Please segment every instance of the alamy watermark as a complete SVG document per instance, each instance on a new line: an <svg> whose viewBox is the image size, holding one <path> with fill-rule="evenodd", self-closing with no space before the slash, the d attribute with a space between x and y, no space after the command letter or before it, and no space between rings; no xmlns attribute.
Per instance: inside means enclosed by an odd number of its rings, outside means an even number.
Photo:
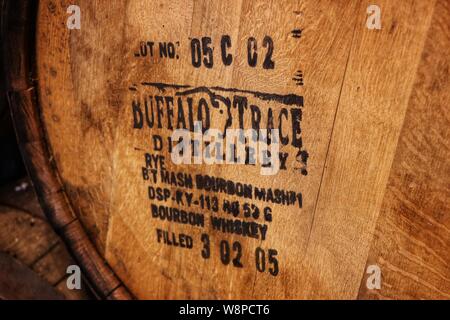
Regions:
<svg viewBox="0 0 450 320"><path fill-rule="evenodd" d="M369 265L366 270L366 274L370 275L367 278L366 283L366 287L371 290L377 290L381 289L381 270L379 266L377 265Z"/></svg>
<svg viewBox="0 0 450 320"><path fill-rule="evenodd" d="M69 30L71 30L75 29L80 30L81 28L81 10L79 6L75 5L70 5L67 9L67 13L71 15L67 19L66 25Z"/></svg>
<svg viewBox="0 0 450 320"><path fill-rule="evenodd" d="M67 268L66 273L69 274L66 281L66 285L68 289L73 290L80 290L81 288L81 271L79 266L75 265L69 265Z"/></svg>
<svg viewBox="0 0 450 320"><path fill-rule="evenodd" d="M366 27L370 30L377 29L381 29L381 10L379 6L372 4L367 7L367 14L369 15L366 22Z"/></svg>
<svg viewBox="0 0 450 320"><path fill-rule="evenodd" d="M253 165L260 164L261 168L260 171L261 175L273 175L277 174L280 168L279 153L279 130L275 129L227 129L224 135L220 130L211 128L203 132L201 121L194 122L194 132L184 129L176 129L172 134L171 139L175 144L171 153L171 159L174 164L204 164L208 165L219 164L228 164L235 165L242 164Z"/></svg>

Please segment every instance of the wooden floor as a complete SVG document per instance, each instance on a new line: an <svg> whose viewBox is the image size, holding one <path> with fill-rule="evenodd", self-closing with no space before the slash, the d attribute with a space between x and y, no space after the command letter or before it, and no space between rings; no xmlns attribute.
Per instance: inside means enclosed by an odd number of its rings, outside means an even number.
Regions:
<svg viewBox="0 0 450 320"><path fill-rule="evenodd" d="M28 178L0 187L0 263L2 272L0 272L0 299L92 299L92 295L83 281L82 290L69 290L66 284L67 276L66 270L69 265L76 264L69 254L65 246L49 224L41 209Z"/></svg>

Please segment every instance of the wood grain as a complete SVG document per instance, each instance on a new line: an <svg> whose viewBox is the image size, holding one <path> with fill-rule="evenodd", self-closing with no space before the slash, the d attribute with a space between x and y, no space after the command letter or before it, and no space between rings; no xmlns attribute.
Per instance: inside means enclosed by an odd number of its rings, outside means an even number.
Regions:
<svg viewBox="0 0 450 320"><path fill-rule="evenodd" d="M0 274L0 300L62 300L63 296L59 293L50 285L39 277L24 265L10 256L0 252L0 267L2 271Z"/></svg>
<svg viewBox="0 0 450 320"><path fill-rule="evenodd" d="M148 206L140 176L136 172L136 164L142 162L142 154L132 148L150 149L147 131L130 131L129 110L123 109L120 118L129 120L120 122L116 144L115 185L130 185L126 190L115 188L108 237L106 257L121 278L138 297L149 298L195 298L294 297L299 293L286 289L292 280L287 274L299 274L298 267L306 242L314 204L317 194L328 141L336 108L355 21L356 4L329 7L327 2L298 6L293 2L283 5L264 2L234 1L232 6L202 1L194 1L192 7L177 2L168 7L163 0L155 6L161 9L160 20L148 18L139 3L129 7L131 17L143 15L141 24L134 20L133 34L151 34L164 40L165 30L178 30L173 36L179 38L195 37L206 33L216 39L227 30L239 30L236 38L241 40L235 51L236 56L245 56L246 38L250 34L260 38L269 33L277 39L279 50L275 59L281 63L280 67L272 72L266 73L246 67L242 60L229 69L220 65L203 73L192 73L184 60L179 64L138 62L131 66L131 75L136 77L133 83L140 83L140 70L152 70L144 77L146 81L189 84L195 86L214 85L280 93L299 92L309 99L305 109L304 130L308 132L308 145L311 156L310 174L306 176L281 171L276 179L259 175L257 168L214 166L175 166L167 162L168 170L179 170L225 177L232 180L276 188L292 187L299 192L300 179L305 202L303 210L281 210L271 226L271 245L278 248L289 247L289 252L283 255L285 267L281 279L259 274L254 265L254 251L261 243L232 236L219 234L211 237L211 246L215 252L214 260L202 261L197 250L189 253L162 248L152 240L154 231L148 220ZM217 249L225 238L231 243L238 241L245 249L242 258L246 271L230 266L224 268L217 256ZM292 79L285 76L288 71L294 73L300 66L308 73L310 81L318 86L310 89L296 87ZM319 71L315 69L310 53L298 60L290 59L296 50L301 51L311 47L324 60ZM334 20L325 18L318 21L312 20L327 7L330 17L346 16L337 27L330 27ZM289 36L295 22L304 28L304 42L298 42ZM177 226L174 230L188 232L198 240L204 231ZM318 38L308 38L318 24L329 24ZM259 279L272 289L259 290L250 285ZM260 16L261 20L252 25L248 23L248 16ZM293 12L299 10L305 12L304 21L299 20ZM291 18L281 23L284 12L291 12ZM154 128L151 133L168 134ZM219 203L228 197L218 195ZM277 19L270 20L268 15L278 15ZM151 20L155 25L148 25L143 22ZM282 221L297 221L287 225ZM180 55L187 56L188 52L181 51ZM168 205L177 205L168 199ZM208 226L205 231L212 232L212 228ZM344 36L333 41L339 34ZM162 228L168 224L158 223ZM216 11L225 13L216 16ZM171 26L166 20L174 22ZM261 23L269 20L273 23ZM185 75L180 80L179 74ZM295 242L295 246L288 245Z"/></svg>
<svg viewBox="0 0 450 320"><path fill-rule="evenodd" d="M378 265L383 273L381 290L368 290L366 284L368 274L364 275L358 297L362 299L450 299L450 186L449 182L450 170L450 154L449 145L450 137L449 100L450 81L448 73L450 66L450 28L448 22L450 7L448 1L437 1L412 93L409 100L408 108L386 190L368 258L367 265Z"/></svg>
<svg viewBox="0 0 450 320"><path fill-rule="evenodd" d="M60 298L81 300L92 299L92 295L85 279L83 278L81 290L70 290L67 286L67 266L76 264L61 239L57 236L43 213L29 179L23 178L0 188L0 228L2 232L0 238L0 251L5 262L14 270L7 271L3 268L1 273L8 277L8 290L0 287L0 295L4 298L13 298L17 299L36 298L43 299L49 290L48 286L55 288L58 293L52 298ZM25 277L33 279L26 287L31 289L19 288ZM34 296L26 295L33 292ZM9 259L3 255L8 256L14 260ZM34 277L30 274L34 272Z"/></svg>
<svg viewBox="0 0 450 320"><path fill-rule="evenodd" d="M50 225L41 219L32 216L21 210L0 206L1 228L0 250L8 253L28 265L31 265L48 252L49 248L54 247L58 242L58 238L52 230Z"/></svg>
<svg viewBox="0 0 450 320"><path fill-rule="evenodd" d="M361 278L361 268L365 262L376 223L389 173L418 64L433 11L434 4L430 2L422 3L411 1L400 7L390 1L382 1L377 4L382 8L384 28L375 32L366 28L357 27L349 59L327 158L304 263L306 276L301 283L306 297L337 298L355 299L357 295ZM358 25L364 25L366 18L362 13L369 6L370 2L362 2Z"/></svg>
<svg viewBox="0 0 450 320"><path fill-rule="evenodd" d="M122 62L125 47L122 43L122 32L115 29L124 24L108 17L120 16L126 9L126 1L116 1L108 5L101 1L42 1L39 7L37 37L37 71L39 75L40 99L41 110L50 147L66 192L71 199L73 208L85 226L90 238L97 246L101 253L104 249L109 212L108 202L110 198L113 160L112 155L116 116L121 102L121 93L125 87L124 78L120 70L126 66ZM71 4L83 6L83 28L78 32L71 32L65 26L67 18L67 9ZM113 77L111 69L119 68ZM99 74L108 75L100 78Z"/></svg>
<svg viewBox="0 0 450 320"><path fill-rule="evenodd" d="M10 21L22 27L14 30L23 49L18 56L6 56L16 67L11 73L9 97L23 154L44 209L62 235L102 297L127 298L127 287L137 298L176 299L303 298L324 299L448 297L448 285L438 286L437 279L448 280L448 261L444 258L448 240L448 172L446 162L448 120L445 115L448 40L449 32L443 21L449 16L445 3L406 1L401 4L380 0L382 30L366 29L368 1L252 1L248 0L216 1L117 1L112 4L101 1L41 1L37 10L35 55L22 33L30 28L22 18ZM168 150L153 150L152 139L156 134L166 139L171 133L169 99L183 97L207 100L219 96L222 102L211 108L211 128L238 127L250 128L256 120L248 115L256 103L266 127L299 109L301 128L290 136L291 142L300 136L300 145L283 144L281 151L290 156L287 168L274 176L262 176L258 166L173 164ZM152 204L187 209L173 197L177 189L199 196L216 196L219 204L229 201L249 202L271 210L273 220L266 221L267 237L246 237L214 230L210 219L231 217L223 210L201 210L206 224L198 228L152 218ZM143 173L146 152L165 157L165 171L214 176L259 187L288 190L301 194L301 205L289 206L217 192L199 190L146 179ZM144 99L164 97L167 108L158 126L136 124L136 107L144 108ZM365 267L372 262L381 265L388 288L374 294L363 290ZM176 248L159 241L157 230L192 237L193 248ZM68 4L79 5L83 14L81 31L65 28ZM230 36L233 59L229 66L220 57L222 35ZM169 59L159 54L158 42L174 42L177 57ZM171 194L166 200L148 199L150 187L167 188ZM248 56L251 36L258 44L259 62L253 68ZM191 57L195 38L204 49L197 67ZM274 43L272 66L261 67L270 41ZM224 242L234 255L239 251L239 264L223 258ZM273 97L296 97L302 104L288 106ZM225 104L235 98L247 98L248 106ZM210 255L202 257L203 236L207 235ZM414 274L414 284L400 279L399 272ZM207 49L210 40L215 63L208 66ZM155 55L149 58L148 51L150 41L155 41ZM439 106L431 113L424 113L427 103ZM435 259L428 263L422 262L424 252ZM275 251L278 271L271 275L276 265L270 253ZM409 196L411 182L419 190ZM234 121L225 123L223 115L227 113ZM423 199L427 193L437 207ZM36 79L28 79L29 70L34 71ZM36 69L25 62L35 59ZM203 114L196 109L193 116L201 118ZM434 235L430 241L423 238L429 233ZM415 262L404 263L405 256Z"/></svg>
<svg viewBox="0 0 450 320"><path fill-rule="evenodd" d="M9 267L2 270L2 275L10 278L7 282L9 289L0 288L0 294L5 298L7 293L9 298L14 297L18 299L26 299L27 297L22 295L23 289L17 289L23 282L22 278L35 278L40 280L31 280L29 292L33 291L37 298L42 297L49 289L44 287L54 287L60 293L53 298L58 298L60 294L65 298L89 299L91 296L84 282L81 290L69 290L66 284L67 266L77 264L69 254L66 248L44 217L34 215L25 211L29 206L28 201L34 203L34 207L39 205L35 196L29 198L26 193L19 192L15 197L15 209L4 205L0 205L0 249L1 257ZM34 288L32 283L39 287ZM6 258L6 254L10 259Z"/></svg>
<svg viewBox="0 0 450 320"><path fill-rule="evenodd" d="M6 68L6 79L9 102L19 144L26 167L35 187L40 202L48 218L54 227L64 238L69 247L76 255L77 260L89 281L96 284L95 289L98 296L104 298L116 297L129 298L126 290L122 288L119 281L89 240L85 231L76 217L67 197L59 175L56 171L54 158L46 142L45 129L42 125L40 111L35 86L36 82L34 33L36 29L35 20L38 3L25 1L4 1L2 8L2 17L1 34L5 42L2 47L3 55L3 63Z"/></svg>

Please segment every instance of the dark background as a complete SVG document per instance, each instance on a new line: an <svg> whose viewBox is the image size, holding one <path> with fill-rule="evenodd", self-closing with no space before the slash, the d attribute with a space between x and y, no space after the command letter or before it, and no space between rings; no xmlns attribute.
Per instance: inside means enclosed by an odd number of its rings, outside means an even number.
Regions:
<svg viewBox="0 0 450 320"><path fill-rule="evenodd" d="M1 48L2 39L0 37L0 186L24 176L25 172L17 144L11 118L7 102L7 96L4 76L2 51ZM3 3L3 1L0 1L0 10ZM0 27L1 25L1 14L0 16Z"/></svg>
<svg viewBox="0 0 450 320"><path fill-rule="evenodd" d="M17 144L9 111L6 104L7 103L5 94L2 94L0 106L0 152L0 186L12 181L16 180L21 177L25 176L25 171Z"/></svg>

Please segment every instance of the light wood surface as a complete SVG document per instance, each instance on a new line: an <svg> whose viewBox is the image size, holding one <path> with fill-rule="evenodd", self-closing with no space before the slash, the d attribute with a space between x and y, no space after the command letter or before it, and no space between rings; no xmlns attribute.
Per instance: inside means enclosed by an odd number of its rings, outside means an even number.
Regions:
<svg viewBox="0 0 450 320"><path fill-rule="evenodd" d="M449 148L450 132L450 125L448 101L450 100L449 90L450 84L448 72L450 63L450 27L448 21L450 6L447 1L438 1L436 5L413 89L409 101L406 115L373 238L367 264L378 264L383 270L383 285L381 290L371 291L365 287L366 276L361 283L360 298L403 299L450 299L450 267L449 263L450 241L450 183L450 152Z"/></svg>
<svg viewBox="0 0 450 320"><path fill-rule="evenodd" d="M448 7L447 1L376 1L381 10L382 29L369 30L366 26L368 1L263 1L257 0L205 1L44 1L39 3L36 25L36 92L21 92L15 100L28 106L36 94L40 123L46 137L39 143L48 148L49 159L41 155L51 178L51 194L58 194L65 220L59 227L68 235L69 243L80 250L89 270L99 268L92 279L100 281L106 297L120 285L103 267L103 258L122 284L137 298L178 298L211 299L268 298L276 299L435 298L448 298L450 273L448 251L449 210L448 121ZM195 117L199 116L197 107L202 98L208 105L210 128L224 129L228 115L232 118L231 128L252 128L252 109L261 113L261 128L265 128L272 112L275 129L283 118L281 129L290 141L281 145L280 153L287 156L286 167L273 176L260 175L260 165L175 165L171 160L167 142L179 118L178 101L182 101L188 127L189 98L193 101ZM165 172L182 173L193 177L193 188L163 183L159 166L156 181L145 179L146 153L165 157ZM206 175L253 186L251 199L226 193L200 190L196 175ZM152 205L177 208L201 214L205 222L199 227L152 217ZM254 238L214 229L212 218L256 222ZM255 199L255 188L278 189L301 194L294 206ZM366 288L366 268L374 263L382 269L382 287L378 291ZM77 4L81 10L81 30L69 30L66 25L68 5ZM272 219L243 217L244 203L271 209ZM161 123L155 110L153 128L146 122L144 98L156 111L161 96ZM162 230L184 242L192 240L192 249L164 244ZM170 194L164 201L149 198L149 187L167 188ZM222 208L227 201L239 201L242 212L235 218ZM256 39L258 60L254 67L248 59L249 38ZM175 52L173 59L160 56L160 43L173 43ZM202 208L199 203L207 197L218 200L219 210ZM248 104L239 117L239 106L231 104L242 96ZM163 151L154 150L153 136L163 137ZM200 66L193 58L195 39L199 39ZM185 193L191 194L198 203L187 206ZM79 236L81 227L95 246L96 254L83 235ZM184 192L182 205L175 200L176 190ZM234 57L227 63L222 49ZM213 65L208 55L208 46L212 47ZM209 254L202 256L207 238ZM172 124L168 111L173 106ZM50 215L58 216L54 205ZM302 114L296 123L295 114ZM214 99L221 101L214 107Z"/></svg>

